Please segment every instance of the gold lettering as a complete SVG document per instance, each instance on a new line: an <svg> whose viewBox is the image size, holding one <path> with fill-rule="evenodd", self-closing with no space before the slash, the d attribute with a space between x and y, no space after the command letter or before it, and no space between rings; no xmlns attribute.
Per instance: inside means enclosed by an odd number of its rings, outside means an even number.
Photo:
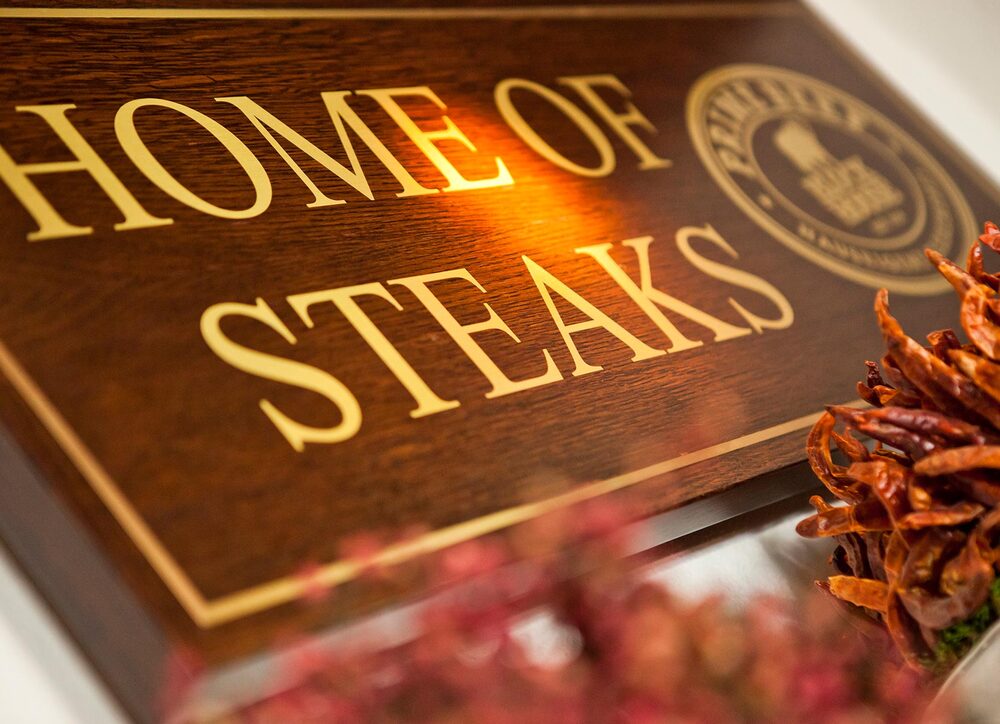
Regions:
<svg viewBox="0 0 1000 724"><path fill-rule="evenodd" d="M494 95L496 104L506 122L531 149L553 164L576 175L595 178L608 176L615 169L616 157L610 142L598 126L573 103L560 94L540 84L525 79L509 78L500 82L495 88ZM515 89L527 90L546 100L574 123L587 138L598 152L601 162L595 167L588 167L575 163L558 152L531 128L514 105L510 95Z"/></svg>
<svg viewBox="0 0 1000 724"><path fill-rule="evenodd" d="M33 175L81 171L87 171L123 214L125 220L114 225L114 229L120 231L168 225L172 223L171 219L155 217L145 211L122 183L66 117L66 111L77 108L73 104L18 106L14 110L39 115L74 155L74 160L53 162L17 164L1 145L0 148L0 175L40 228L27 234L28 242L93 234L93 227L70 224L58 213L29 178Z"/></svg>
<svg viewBox="0 0 1000 724"><path fill-rule="evenodd" d="M326 372L306 364L248 348L229 339L221 330L221 319L230 316L241 316L261 322L280 334L292 346L298 342L292 333L263 299L258 298L255 305L236 303L220 303L208 308L202 315L200 326L203 338L215 354L232 366L244 372L270 380L295 386L318 393L334 404L341 414L341 422L333 427L319 428L306 425L289 418L266 399L260 399L259 405L265 414L296 451L303 452L306 443L337 443L353 437L361 427L362 415L358 401L345 385Z"/></svg>
<svg viewBox="0 0 1000 724"><path fill-rule="evenodd" d="M357 91L357 95L368 96L376 100L417 147L435 166L449 183L442 190L446 192L469 190L513 185L514 181L502 159L494 157L497 173L496 177L474 180L465 179L436 145L440 141L450 140L459 142L472 152L477 152L476 147L448 116L442 115L443 129L432 131L421 130L394 99L399 96L415 96L431 100L438 108L445 110L447 105L427 86L414 87L361 90Z"/></svg>
<svg viewBox="0 0 1000 724"><path fill-rule="evenodd" d="M758 333L762 333L764 329L785 329L794 322L794 314L790 302L780 291L767 281L753 274L716 262L701 255L694 249L691 240L697 238L706 240L716 245L732 258L737 259L739 255L718 233L710 224L703 227L684 227L677 231L675 240L680 251L691 264L701 271L716 279L753 291L767 298L779 309L778 319L769 319L753 314L731 297L727 301L747 322Z"/></svg>
<svg viewBox="0 0 1000 724"><path fill-rule="evenodd" d="M717 153L722 164L726 169L732 172L741 174L746 177L753 179L757 178L756 172L741 155L727 148L718 148Z"/></svg>
<svg viewBox="0 0 1000 724"><path fill-rule="evenodd" d="M330 198L319 189L274 136L274 132L370 200L374 197L345 128L345 123L367 146L403 187L396 197L407 197L437 193L437 189L424 188L414 179L345 101L351 91L323 92L322 97L351 166L350 170L246 96L217 98L216 101L229 103L241 110L295 173L314 196L314 200L306 206L312 208L343 204L344 200Z"/></svg>
<svg viewBox="0 0 1000 724"><path fill-rule="evenodd" d="M651 235L624 241L623 245L633 248L639 260L641 287L635 283L611 257L609 251L613 245L609 243L579 248L574 252L588 255L595 259L600 265L671 341L671 346L667 351L672 353L701 346L702 342L689 339L661 312L657 305L661 306L709 329L715 334L715 341L721 341L750 334L750 330L729 324L653 287L651 279L651 267L649 259L649 248L653 240Z"/></svg>
<svg viewBox="0 0 1000 724"><path fill-rule="evenodd" d="M635 251L640 269L640 287L642 294L657 304L674 311L712 330L715 334L713 341L720 342L750 334L751 330L724 322L664 293L653 286L649 249L653 237L646 236L624 241L623 245L630 247Z"/></svg>
<svg viewBox="0 0 1000 724"><path fill-rule="evenodd" d="M406 360L357 304L355 298L361 296L376 296L389 302L398 311L402 311L402 307L380 282L288 296L287 301L309 329L314 327L314 323L307 310L316 303L333 303L417 402L417 408L409 412L411 418L422 417L458 407L460 403L456 400L445 401L435 394Z"/></svg>
<svg viewBox="0 0 1000 724"><path fill-rule="evenodd" d="M264 168L244 143L219 123L196 110L172 101L154 98L141 98L126 103L117 112L114 125L118 140L135 165L158 187L179 202L210 215L230 219L242 219L255 217L267 209L272 197L271 185ZM212 204L192 192L175 179L154 156L139 136L134 124L134 114L138 109L151 106L171 109L194 121L212 134L240 164L252 183L255 194L255 202L245 209L228 209Z"/></svg>
<svg viewBox="0 0 1000 724"><path fill-rule="evenodd" d="M602 370L602 366L588 364L583 359L574 343L572 335L582 331L598 328L603 328L630 348L634 352L633 362L649 359L666 354L664 350L654 349L644 343L560 280L527 256L521 256L552 318L556 325L575 364L573 375L578 376ZM556 308L552 295L553 291L586 316L588 320L567 325Z"/></svg>
<svg viewBox="0 0 1000 724"><path fill-rule="evenodd" d="M485 396L490 399L537 387L564 379L547 350L542 348L542 355L546 363L546 371L542 375L517 381L510 380L506 375L476 342L472 335L488 331L501 331L520 345L521 340L497 314L488 303L483 303L489 318L481 322L461 324L427 286L438 281L457 279L472 283L482 294L487 291L465 268L392 280L388 284L403 286L414 294L483 374L493 387Z"/></svg>
<svg viewBox="0 0 1000 724"><path fill-rule="evenodd" d="M738 154L742 154L743 148L741 141L736 131L726 128L720 124L713 124L708 126L708 134L710 139L717 145L726 147Z"/></svg>
<svg viewBox="0 0 1000 724"><path fill-rule="evenodd" d="M794 100L787 90L784 84L772 78L758 78L756 81L757 88L766 98L771 105L778 108L786 108L794 106Z"/></svg>
<svg viewBox="0 0 1000 724"><path fill-rule="evenodd" d="M572 76L559 78L559 82L574 89L619 136L637 156L640 162L638 168L642 170L671 167L672 161L656 156L634 132L630 126L636 125L653 134L657 133L656 129L646 117L631 101L632 93L616 76L609 74L600 75ZM595 86L609 88L624 98L625 113L613 111L594 89Z"/></svg>
<svg viewBox="0 0 1000 724"><path fill-rule="evenodd" d="M746 81L736 81L713 96L709 113L709 118L720 122L730 118L734 125L742 124L751 113L757 110L762 110L768 108L766 102L754 93Z"/></svg>

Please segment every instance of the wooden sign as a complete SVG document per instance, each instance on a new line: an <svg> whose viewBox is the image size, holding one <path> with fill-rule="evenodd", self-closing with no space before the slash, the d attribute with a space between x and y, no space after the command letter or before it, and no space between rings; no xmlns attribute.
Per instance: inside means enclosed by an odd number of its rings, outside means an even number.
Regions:
<svg viewBox="0 0 1000 724"><path fill-rule="evenodd" d="M994 190L797 3L709 2L637 5L409 6L397 9L273 8L251 2L203 9L40 7L0 9L0 421L0 527L4 540L134 715L145 719L165 650L182 641L220 665L257 651L288 625L319 627L370 608L342 542L360 532L424 527L425 532L391 550L396 561L497 530L574 502L609 495L628 496L651 512L672 509L803 461L803 433L826 403L847 402L863 361L881 349L870 309L875 288L888 286L907 329L953 326L944 284L922 258L925 246L959 258L996 208ZM302 607L304 564L344 591L324 607Z"/></svg>

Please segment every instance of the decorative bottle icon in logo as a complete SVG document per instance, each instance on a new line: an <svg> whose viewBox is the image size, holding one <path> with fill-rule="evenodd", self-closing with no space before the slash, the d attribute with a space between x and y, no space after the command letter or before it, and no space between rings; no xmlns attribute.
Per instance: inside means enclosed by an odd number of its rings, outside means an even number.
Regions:
<svg viewBox="0 0 1000 724"><path fill-rule="evenodd" d="M904 194L881 174L866 165L861 156L854 154L843 160L838 159L824 147L811 127L803 121L794 119L783 122L774 135L774 144L803 175L800 185L846 227L853 228L876 215L901 205L904 199Z"/></svg>

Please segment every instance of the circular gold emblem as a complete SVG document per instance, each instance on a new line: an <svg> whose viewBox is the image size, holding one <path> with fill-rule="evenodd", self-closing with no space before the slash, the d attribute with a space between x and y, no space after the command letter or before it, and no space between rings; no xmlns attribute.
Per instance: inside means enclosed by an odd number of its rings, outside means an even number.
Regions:
<svg viewBox="0 0 1000 724"><path fill-rule="evenodd" d="M701 77L689 93L686 120L696 150L716 182L741 209L769 234L802 256L835 273L859 283L909 294L930 294L942 291L948 285L928 264L922 252L926 246L950 257L977 236L975 218L954 182L929 153L890 119L842 90L803 74L765 65L733 65L720 68Z"/></svg>

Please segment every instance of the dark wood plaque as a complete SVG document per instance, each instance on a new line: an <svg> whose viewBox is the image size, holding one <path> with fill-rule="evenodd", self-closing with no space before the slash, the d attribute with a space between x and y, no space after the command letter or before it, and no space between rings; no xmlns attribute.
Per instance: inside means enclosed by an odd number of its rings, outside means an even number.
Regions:
<svg viewBox="0 0 1000 724"><path fill-rule="evenodd" d="M907 330L954 326L923 247L961 257L983 220L996 215L995 191L796 2L751 2L505 7L424 3L370 9L221 2L208 9L173 9L151 2L103 9L81 6L0 8L0 476L0 534L134 717L147 719L160 665L169 646L184 642L219 666L259 650L284 628L324 626L375 606L342 553L344 540L361 532L426 527L426 532L387 552L396 561L487 533L574 502L607 495L626 496L652 512L674 509L803 462L803 433L826 403L846 402L864 361L881 348L870 310L875 287L889 287ZM324 606L302 607L304 564L340 591Z"/></svg>

